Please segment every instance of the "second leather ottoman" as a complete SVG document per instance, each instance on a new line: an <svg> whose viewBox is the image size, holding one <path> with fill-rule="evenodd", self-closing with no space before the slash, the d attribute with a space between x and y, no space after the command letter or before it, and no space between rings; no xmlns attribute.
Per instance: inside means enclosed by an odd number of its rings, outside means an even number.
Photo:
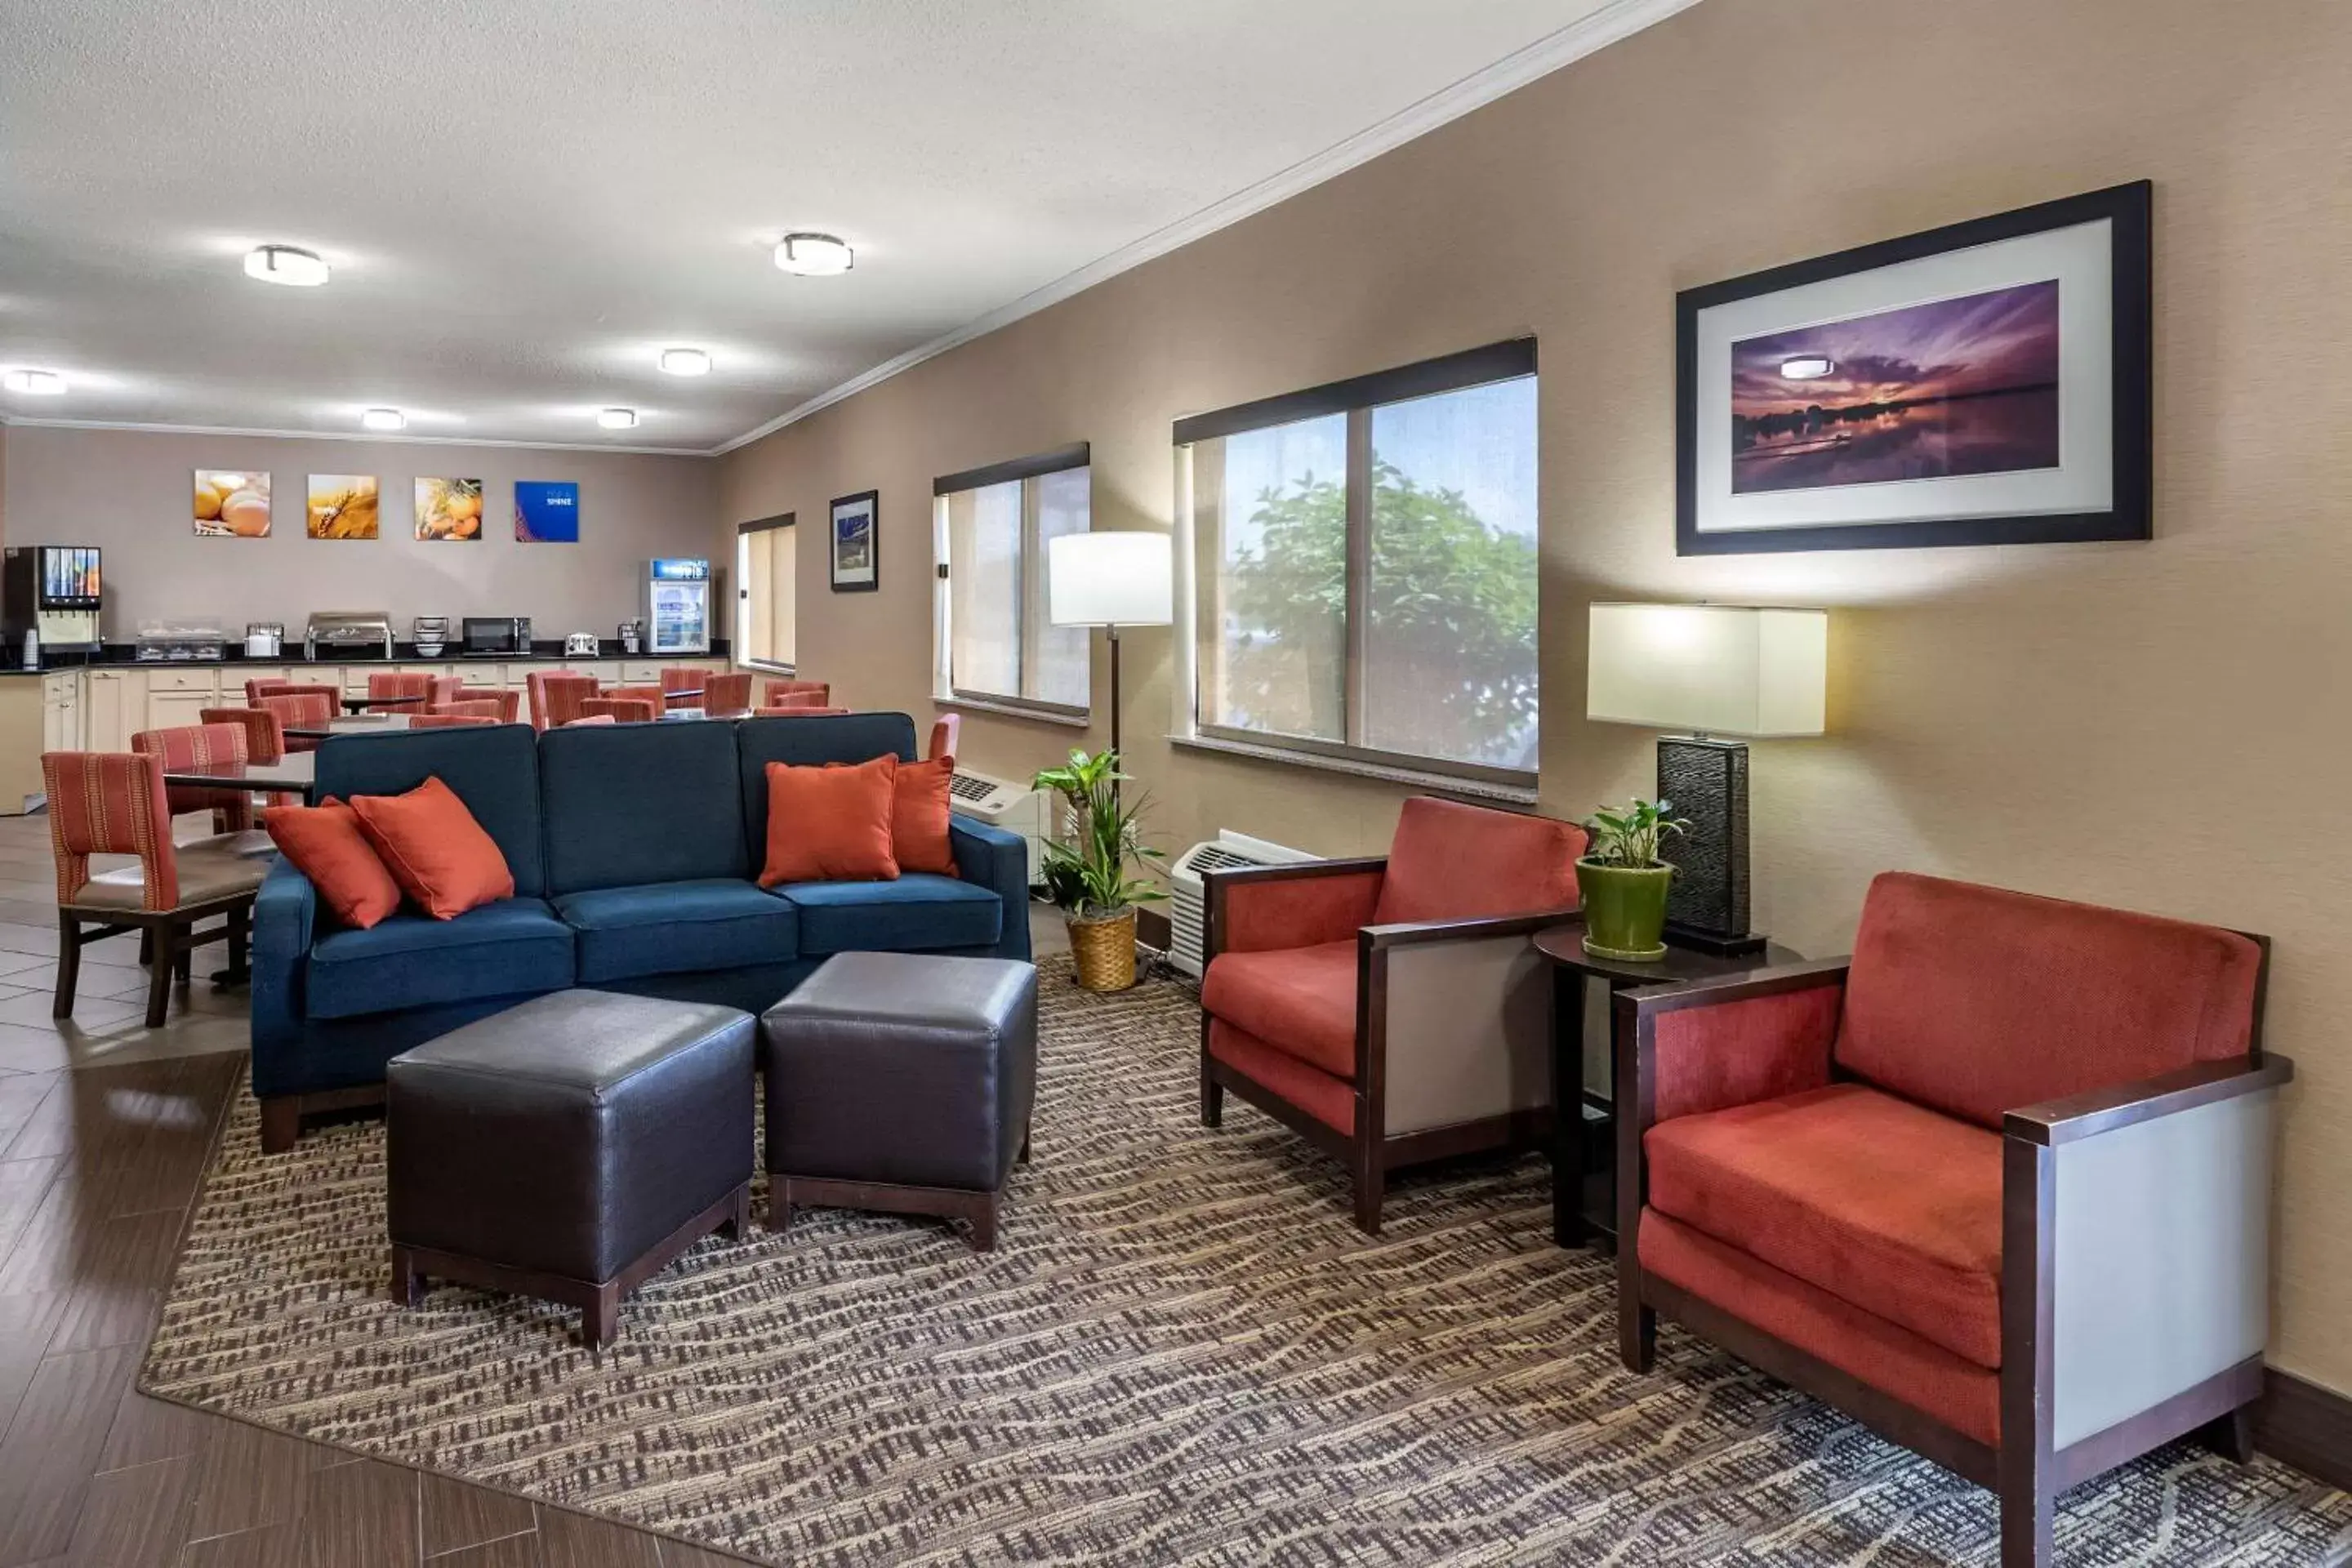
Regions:
<svg viewBox="0 0 2352 1568"><path fill-rule="evenodd" d="M782 1230L795 1206L842 1206L966 1219L976 1249L993 1246L1000 1195L1015 1160L1025 1159L1035 1081L1035 967L1016 961L881 952L835 954L761 1019L760 1065L765 1079L765 1161L770 1175L769 1226Z"/></svg>

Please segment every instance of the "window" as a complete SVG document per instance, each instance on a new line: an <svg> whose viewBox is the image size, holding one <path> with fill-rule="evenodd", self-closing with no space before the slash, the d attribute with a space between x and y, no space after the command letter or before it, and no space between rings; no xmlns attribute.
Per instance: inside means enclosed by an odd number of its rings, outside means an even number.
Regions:
<svg viewBox="0 0 2352 1568"><path fill-rule="evenodd" d="M1088 531L1090 484L1087 448L1082 445L935 481L935 529L941 563L939 696L1034 710L1050 716L1082 717L1090 701L1091 641L1087 628L1052 626L1046 599L1046 546L1053 538Z"/></svg>
<svg viewBox="0 0 2352 1568"><path fill-rule="evenodd" d="M1195 574L1194 725L1199 735L1531 787L1538 764L1537 387L1532 341L1520 341L1180 422L1176 438L1190 458Z"/></svg>
<svg viewBox="0 0 2352 1568"><path fill-rule="evenodd" d="M734 657L740 661L792 669L796 662L796 532L793 513L739 525L736 568L736 616L732 634Z"/></svg>

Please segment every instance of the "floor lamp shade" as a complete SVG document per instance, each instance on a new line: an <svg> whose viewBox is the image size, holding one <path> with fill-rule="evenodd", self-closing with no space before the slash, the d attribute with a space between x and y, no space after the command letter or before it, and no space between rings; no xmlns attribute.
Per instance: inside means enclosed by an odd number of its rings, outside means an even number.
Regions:
<svg viewBox="0 0 2352 1568"><path fill-rule="evenodd" d="M1057 626L1160 626L1171 622L1173 595L1171 543L1168 534L1148 531L1089 532L1058 536L1048 541L1047 589L1049 620Z"/></svg>
<svg viewBox="0 0 2352 1568"><path fill-rule="evenodd" d="M1729 954L1761 950L1764 938L1749 933L1748 748L1738 737L1801 737L1824 732L1827 613L1731 606L1595 604L1590 625L1588 717L1694 733L1658 741L1657 794L1692 826L1670 851L1679 870L1668 898L1669 935L1685 945Z"/></svg>

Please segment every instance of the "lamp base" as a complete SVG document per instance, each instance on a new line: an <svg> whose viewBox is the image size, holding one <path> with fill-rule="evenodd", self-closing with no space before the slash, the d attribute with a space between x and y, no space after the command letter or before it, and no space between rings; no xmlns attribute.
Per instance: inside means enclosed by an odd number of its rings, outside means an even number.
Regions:
<svg viewBox="0 0 2352 1568"><path fill-rule="evenodd" d="M1747 957L1763 952L1768 945L1768 938L1762 934L1748 933L1729 936L1686 927L1669 921L1664 929L1664 940L1668 946L1720 957Z"/></svg>
<svg viewBox="0 0 2352 1568"><path fill-rule="evenodd" d="M1662 737L1657 743L1657 797L1672 801L1675 814L1690 824L1667 852L1678 868L1665 908L1670 942L1694 950L1734 954L1761 950L1763 941L1748 932L1748 748L1743 742L1699 737Z"/></svg>

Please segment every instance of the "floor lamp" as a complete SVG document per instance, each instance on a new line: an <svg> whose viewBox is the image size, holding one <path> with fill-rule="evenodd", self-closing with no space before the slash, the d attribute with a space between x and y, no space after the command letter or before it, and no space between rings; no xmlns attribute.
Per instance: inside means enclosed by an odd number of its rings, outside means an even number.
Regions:
<svg viewBox="0 0 2352 1568"><path fill-rule="evenodd" d="M1588 718L1690 732L1658 739L1656 792L1691 826L1664 850L1679 868L1668 896L1666 940L1679 946L1729 956L1762 952L1766 938L1749 931L1748 751L1744 739L1818 736L1824 732L1827 614L1822 610L1597 603L1591 609L1588 675Z"/></svg>
<svg viewBox="0 0 2352 1568"><path fill-rule="evenodd" d="M1124 760L1121 738L1120 629L1125 626L1170 625L1172 618L1172 557L1171 538L1162 532L1135 531L1077 533L1055 537L1048 542L1047 572L1048 620L1055 626L1107 628L1110 653L1110 749Z"/></svg>

